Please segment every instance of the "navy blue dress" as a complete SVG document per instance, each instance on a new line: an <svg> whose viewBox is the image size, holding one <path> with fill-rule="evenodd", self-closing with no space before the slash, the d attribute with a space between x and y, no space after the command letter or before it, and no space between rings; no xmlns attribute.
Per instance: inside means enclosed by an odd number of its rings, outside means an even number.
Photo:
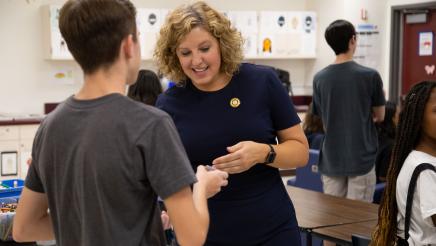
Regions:
<svg viewBox="0 0 436 246"><path fill-rule="evenodd" d="M226 147L231 146L241 141L253 141L261 143L276 143L276 132L293 126L300 122L289 97L274 71L266 67L250 64L241 64L239 72L233 76L228 85L220 90L212 92L199 91L189 80L184 87L175 86L168 90L158 98L157 106L172 116L194 170L199 165L210 165L215 158L228 154ZM230 175L228 186L223 188L221 192L209 200L210 224L206 245L275 245L300 245L300 236L293 206L280 177L278 169L265 165L255 165L246 172ZM235 108L230 105L231 98L239 98L240 106Z"/></svg>

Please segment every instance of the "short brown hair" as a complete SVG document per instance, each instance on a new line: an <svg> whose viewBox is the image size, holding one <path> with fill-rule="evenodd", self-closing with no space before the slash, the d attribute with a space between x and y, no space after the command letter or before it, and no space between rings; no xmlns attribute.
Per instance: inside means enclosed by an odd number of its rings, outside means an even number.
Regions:
<svg viewBox="0 0 436 246"><path fill-rule="evenodd" d="M134 41L136 41L136 9L130 1L126 0L69 0L63 6L60 12L59 21L59 28L63 37L67 44L69 50L81 67L86 75L91 73L103 66L109 66L116 60L122 40L128 35L132 33Z"/></svg>
<svg viewBox="0 0 436 246"><path fill-rule="evenodd" d="M170 79L178 83L185 81L187 78L182 69L176 53L176 49L182 39L193 29L197 27L203 28L219 41L221 56L221 62L220 71L232 76L238 69L243 57L243 40L239 31L232 27L230 21L222 14L212 8L203 1L199 1L192 4L180 6L169 14L165 22L160 31L160 36L157 41L154 56L157 61L159 69L162 73Z"/></svg>

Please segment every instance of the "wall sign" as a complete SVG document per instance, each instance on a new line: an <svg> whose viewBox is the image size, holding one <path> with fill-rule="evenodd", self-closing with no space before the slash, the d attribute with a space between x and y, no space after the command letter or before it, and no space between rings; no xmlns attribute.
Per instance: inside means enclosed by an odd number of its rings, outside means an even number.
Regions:
<svg viewBox="0 0 436 246"><path fill-rule="evenodd" d="M420 32L419 35L419 56L432 56L433 54L433 32Z"/></svg>

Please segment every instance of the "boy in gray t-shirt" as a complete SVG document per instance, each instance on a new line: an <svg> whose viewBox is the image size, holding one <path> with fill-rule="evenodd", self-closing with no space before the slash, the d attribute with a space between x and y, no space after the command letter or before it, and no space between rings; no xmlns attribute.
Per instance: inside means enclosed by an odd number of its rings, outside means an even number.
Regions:
<svg viewBox="0 0 436 246"><path fill-rule="evenodd" d="M50 240L56 238L57 245L165 245L157 197L163 198L179 242L183 245L202 245L208 230L209 218L206 199L217 193L227 182L228 173L216 170L208 171L200 165L195 176L173 123L169 116L162 111L134 101L124 96L126 86L135 82L140 64L140 48L136 28L136 10L128 0L84 1L68 1L61 9L59 19L60 30L72 54L84 71L85 79L82 89L61 104L42 122L34 141L31 164L13 224L13 236L16 241Z"/></svg>
<svg viewBox="0 0 436 246"><path fill-rule="evenodd" d="M323 188L325 193L357 200L372 201L376 181L374 168L378 142L374 122L381 122L384 118L384 106L385 102L382 81L378 72L373 69L362 66L353 61L353 57L356 47L356 33L352 24L344 20L337 20L330 24L325 31L325 38L336 54L336 61L317 73L314 78L313 89L313 113L321 116L325 130L325 136L321 151L319 163L319 169L322 174Z"/></svg>

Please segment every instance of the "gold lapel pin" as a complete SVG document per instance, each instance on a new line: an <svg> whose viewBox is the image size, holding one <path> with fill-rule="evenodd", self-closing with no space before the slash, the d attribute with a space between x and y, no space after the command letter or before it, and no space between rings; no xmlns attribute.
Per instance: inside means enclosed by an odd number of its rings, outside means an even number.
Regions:
<svg viewBox="0 0 436 246"><path fill-rule="evenodd" d="M230 101L230 106L234 108L235 108L239 107L241 103L239 99L237 98L232 98Z"/></svg>

